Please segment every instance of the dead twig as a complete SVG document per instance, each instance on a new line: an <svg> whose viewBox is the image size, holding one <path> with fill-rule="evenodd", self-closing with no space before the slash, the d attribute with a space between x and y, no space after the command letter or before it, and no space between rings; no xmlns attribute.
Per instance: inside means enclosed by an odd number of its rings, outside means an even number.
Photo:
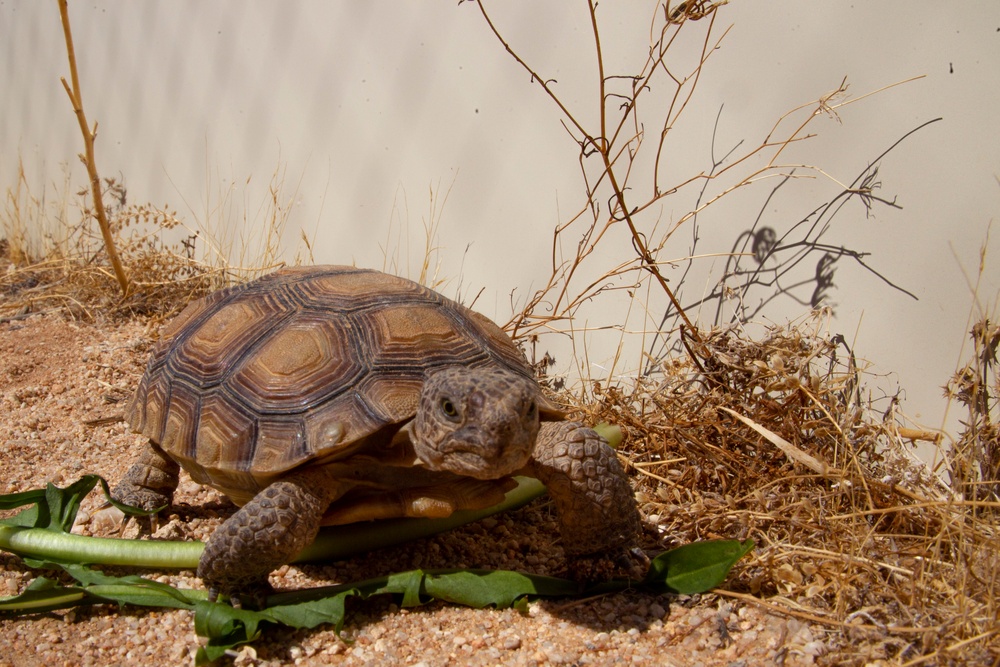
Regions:
<svg viewBox="0 0 1000 667"><path fill-rule="evenodd" d="M121 290L122 298L128 296L130 288L129 280L123 268L117 252L111 228L104 206L100 179L96 166L94 144L97 134L97 122L90 128L84 110L70 25L67 0L58 0L68 57L72 84L72 88L63 77L60 80L68 95L79 123L85 146L85 153L79 156L88 172L93 201L94 213L99 225L108 257Z"/></svg>

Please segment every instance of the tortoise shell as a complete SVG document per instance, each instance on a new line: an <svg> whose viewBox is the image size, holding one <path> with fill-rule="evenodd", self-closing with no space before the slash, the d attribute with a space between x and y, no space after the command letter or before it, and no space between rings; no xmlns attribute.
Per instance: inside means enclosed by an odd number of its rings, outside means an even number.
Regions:
<svg viewBox="0 0 1000 667"><path fill-rule="evenodd" d="M497 325L469 309L417 283L375 271L351 267L321 266L286 268L246 284L223 289L189 305L167 328L158 342L125 416L133 430L146 436L185 468L196 482L213 485L241 504L284 472L310 462L341 459L374 442L385 444L416 413L425 372L442 366L502 367L530 378L532 374L521 352Z"/></svg>

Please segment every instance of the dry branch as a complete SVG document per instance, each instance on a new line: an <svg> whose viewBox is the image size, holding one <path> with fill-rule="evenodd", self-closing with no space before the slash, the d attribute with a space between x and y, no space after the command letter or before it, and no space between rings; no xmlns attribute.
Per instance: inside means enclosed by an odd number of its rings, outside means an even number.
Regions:
<svg viewBox="0 0 1000 667"><path fill-rule="evenodd" d="M129 280L123 268L117 252L114 239L104 206L100 178L96 167L94 145L97 134L97 122L91 130L84 111L76 61L70 25L67 0L58 0L68 56L72 85L68 85L64 77L60 79L68 95L79 123L85 146L85 153L79 156L86 167L89 177L95 215L99 225L108 257L121 290L122 297L129 296Z"/></svg>
<svg viewBox="0 0 1000 667"><path fill-rule="evenodd" d="M1000 656L996 590L1000 589L1000 534L993 520L1000 504L990 500L963 500L913 456L900 434L915 434L901 425L903 417L858 399L867 374L852 359L838 355L838 344L826 332L821 316L784 327L774 327L754 341L738 326L701 332L706 356L699 368L692 359L665 361L657 372L633 379L633 387L595 387L598 404L588 419L618 423L627 435L622 450L636 476L642 507L659 548L701 539L752 538L760 545L752 560L731 578L720 595L828 628L822 643L830 653L817 658L817 664L861 665L888 659L891 663L989 664Z"/></svg>

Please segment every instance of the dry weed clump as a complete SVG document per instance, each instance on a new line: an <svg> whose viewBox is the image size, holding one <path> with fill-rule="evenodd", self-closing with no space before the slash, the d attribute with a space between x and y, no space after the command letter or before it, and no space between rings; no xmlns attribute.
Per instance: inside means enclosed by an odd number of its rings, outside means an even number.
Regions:
<svg viewBox="0 0 1000 667"><path fill-rule="evenodd" d="M713 538L754 538L758 546L752 558L737 568L724 593L829 627L827 664L863 664L876 659L907 664L991 663L1000 657L1000 624L997 620L998 554L1000 547L994 520L977 514L975 504L963 500L911 453L912 439L934 440L936 434L903 428L894 397L885 398L888 409L878 413L864 385L865 373L843 340L819 333L824 317L818 313L813 318L782 328L774 327L756 342L739 326L705 332L687 344L688 357L664 363L655 374L639 378L631 388L595 386L598 407L591 418L619 424L627 433L624 453L636 475L644 510L662 548Z"/></svg>
<svg viewBox="0 0 1000 667"><path fill-rule="evenodd" d="M946 396L955 398L968 410L968 417L964 422L965 428L949 451L949 471L952 488L966 497L994 503L1000 501L1000 442L1000 372L998 368L998 349L1000 345L1000 325L985 318L972 327L971 336L974 348L971 361L955 373L945 388Z"/></svg>
<svg viewBox="0 0 1000 667"><path fill-rule="evenodd" d="M92 319L99 316L153 315L166 317L183 307L187 302L229 282L229 270L201 262L194 251L199 234L181 236L182 226L175 212L166 207L128 204L125 186L114 178L103 180L104 205L118 252L130 278L130 292L122 298L102 236L94 230L87 189L76 193L82 200L77 218L66 194L55 208L30 192L22 169L17 186L8 190L6 204L0 218L0 319L20 318L35 313L58 310L76 318Z"/></svg>

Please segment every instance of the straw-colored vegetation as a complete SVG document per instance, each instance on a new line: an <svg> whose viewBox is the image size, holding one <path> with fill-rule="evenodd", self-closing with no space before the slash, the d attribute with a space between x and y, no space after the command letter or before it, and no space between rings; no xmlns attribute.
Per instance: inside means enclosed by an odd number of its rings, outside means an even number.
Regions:
<svg viewBox="0 0 1000 667"><path fill-rule="evenodd" d="M0 281L0 294L13 297L0 302L0 318L16 318L32 313L63 310L75 317L150 314L166 317L189 301L212 290L268 272L281 265L278 260L279 247L294 196L286 193L284 168L279 166L270 179L266 197L251 215L248 202L241 202L233 187L221 188L205 202L204 214L188 225L172 207L130 203L124 179L100 177L96 157L97 122L91 126L86 118L66 2L58 0L72 84L62 81L81 129L85 151L78 156L88 172L88 186L73 191L67 169L60 193L33 193L20 164L17 184L7 188L0 224L0 250L10 263ZM310 239L302 232L306 257L311 255Z"/></svg>
<svg viewBox="0 0 1000 667"><path fill-rule="evenodd" d="M866 386L866 376L844 344L827 334L825 314L820 313L750 340L740 326L706 331L692 354L668 362L655 374L626 386L599 388L595 418L614 421L627 430L628 453L648 518L668 544L721 537L756 539L758 548L721 593L825 625L835 637L832 664L861 664L876 658L892 658L906 665L993 662L1000 654L997 593L998 549L995 485L998 372L995 357L977 356L959 376L978 379L968 388L989 410L969 405L969 427L951 449L943 452L954 489L913 455L913 439L936 439L935 435L907 427L894 402L887 411L874 411ZM1000 332L993 326L993 354Z"/></svg>
<svg viewBox="0 0 1000 667"><path fill-rule="evenodd" d="M819 270L810 314L786 326L750 330L746 294L815 253L818 265L831 261L816 218L774 237L751 228L752 248L735 248L734 257L757 262L747 270L734 263L710 299L732 308L732 316L698 326L688 319L681 295L662 278L663 254L678 227L696 225L699 213L728 193L771 177L788 179L793 171L779 162L786 147L809 136L808 125L846 105L844 83L819 100L788 113L754 148L726 153L713 168L679 183L664 184L658 173L673 126L690 102L701 70L721 40L714 27L719 3L700 1L661 5L651 22L649 58L632 77L611 77L603 72L598 12L590 5L601 83L598 126L588 129L492 23L486 5L478 6L499 40L562 111L567 132L578 143L586 196L578 211L554 231L550 281L518 308L507 329L529 346L543 330L571 329L578 310L595 299L624 299L625 293L653 295L642 311L656 321L643 331L645 350L643 367L627 377L585 379L583 391L562 397L593 419L615 422L627 432L623 451L648 523L646 547L659 548L710 538L754 538L759 548L736 568L722 595L826 627L830 652L818 659L829 664L860 664L881 659L907 664L1000 663L1000 546L995 521L1000 502L1000 374L997 367L1000 327L983 312L972 328L973 347L967 362L947 384L947 396L968 411L955 441L911 427L894 399L872 395L865 366L843 339L830 335ZM0 277L0 320L53 311L77 318L169 314L194 297L243 276L226 263L246 240L205 234L177 235L183 224L170 208L128 204L124 184L113 179L102 180L102 195L116 246L134 287L121 298L103 241L92 230L93 198L68 186L57 197L32 194L24 175L7 193L0 225L5 270ZM274 264L274 242L286 220L278 178L257 258L242 257L243 266ZM685 188L700 188L695 208L663 229L654 204ZM878 206L876 164L866 168L825 210L836 211L836 202L853 197ZM702 30L701 53L685 67L672 62L670 49L681 31ZM650 91L669 101L657 124L639 117ZM914 455L916 440L936 445L940 464L934 471ZM624 245L626 254L601 254L611 242ZM843 248L837 258L859 259ZM795 247L796 256L781 256L782 249Z"/></svg>

